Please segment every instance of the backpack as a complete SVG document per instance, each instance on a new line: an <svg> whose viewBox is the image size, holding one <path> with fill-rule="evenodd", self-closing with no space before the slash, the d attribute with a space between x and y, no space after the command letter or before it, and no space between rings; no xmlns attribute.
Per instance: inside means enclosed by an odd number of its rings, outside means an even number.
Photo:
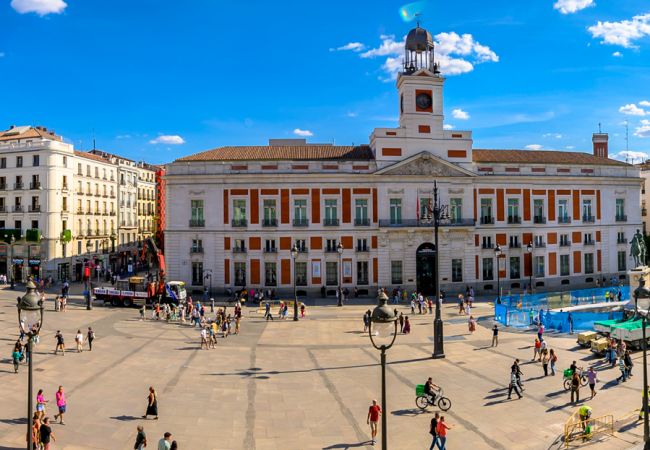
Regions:
<svg viewBox="0 0 650 450"><path fill-rule="evenodd" d="M552 362L556 362L557 360L558 359L556 354L553 354L552 358L551 359Z"/></svg>

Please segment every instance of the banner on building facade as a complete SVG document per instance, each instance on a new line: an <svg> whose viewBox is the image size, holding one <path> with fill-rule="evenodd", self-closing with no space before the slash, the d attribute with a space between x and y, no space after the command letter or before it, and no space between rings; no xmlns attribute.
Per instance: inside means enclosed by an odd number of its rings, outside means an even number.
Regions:
<svg viewBox="0 0 650 450"><path fill-rule="evenodd" d="M317 278L321 277L321 263L318 259L318 261L312 261L312 277Z"/></svg>

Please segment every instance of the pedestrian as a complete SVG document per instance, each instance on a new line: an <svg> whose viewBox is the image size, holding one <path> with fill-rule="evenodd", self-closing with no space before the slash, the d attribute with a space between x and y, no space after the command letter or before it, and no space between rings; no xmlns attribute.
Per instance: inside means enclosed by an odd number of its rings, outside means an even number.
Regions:
<svg viewBox="0 0 650 450"><path fill-rule="evenodd" d="M158 446L158 450L170 450L171 448L171 440L172 434L169 432L165 432L163 438L159 440Z"/></svg>
<svg viewBox="0 0 650 450"><path fill-rule="evenodd" d="M206 327L202 327L200 332L200 336L201 340L200 347L202 350L205 346L205 350L209 348L208 343L208 332Z"/></svg>
<svg viewBox="0 0 650 450"><path fill-rule="evenodd" d="M369 424L371 429L371 444L374 445L376 440L377 431L379 418L382 413L381 407L377 404L377 400L372 400L372 404L369 408L367 419L367 424Z"/></svg>
<svg viewBox="0 0 650 450"><path fill-rule="evenodd" d="M76 334L75 339L77 352L79 353L83 351L83 335L79 329Z"/></svg>
<svg viewBox="0 0 650 450"><path fill-rule="evenodd" d="M45 409L46 405L49 401L45 399L42 389L39 389L36 398L36 409L38 416L39 420L42 420L45 416Z"/></svg>
<svg viewBox="0 0 650 450"><path fill-rule="evenodd" d="M519 399L523 398L522 397L521 393L519 390L519 380L518 375L516 370L511 370L510 380L508 390L508 395L507 399L510 400L513 391L517 394Z"/></svg>
<svg viewBox="0 0 650 450"><path fill-rule="evenodd" d="M145 315L146 313L146 304L144 304L143 304L141 309L140 307L140 321L145 321L146 319Z"/></svg>
<svg viewBox="0 0 650 450"><path fill-rule="evenodd" d="M474 334L473 333L476 329L476 321L474 317L470 315L470 317L468 323L468 327L470 334Z"/></svg>
<svg viewBox="0 0 650 450"><path fill-rule="evenodd" d="M543 339L543 334L545 329L544 325L540 322L539 324L538 331L538 340L541 342Z"/></svg>
<svg viewBox="0 0 650 450"><path fill-rule="evenodd" d="M363 320L364 327L363 331L364 333L368 331L370 322L370 312L369 310L364 313Z"/></svg>
<svg viewBox="0 0 650 450"><path fill-rule="evenodd" d="M538 356L539 356L541 360L541 351L540 353L541 347L541 343L539 339L535 339L534 348L534 355L532 359L532 361L536 361Z"/></svg>
<svg viewBox="0 0 650 450"><path fill-rule="evenodd" d="M441 416L438 422L436 431L438 436L438 443L437 443L439 450L446 450L446 437L447 431L451 428L445 422L445 417Z"/></svg>
<svg viewBox="0 0 650 450"><path fill-rule="evenodd" d="M240 330L240 320L241 320L239 315L236 315L234 321L235 319L235 329L234 334L238 335Z"/></svg>
<svg viewBox="0 0 650 450"><path fill-rule="evenodd" d="M55 436L50 426L48 417L45 417L42 424L40 425L39 432L40 439L39 441L41 445L42 450L50 450L50 442L52 441L56 442Z"/></svg>
<svg viewBox="0 0 650 450"><path fill-rule="evenodd" d="M134 450L144 450L147 445L147 441L143 426L138 424L137 428L137 432L136 439L134 445Z"/></svg>
<svg viewBox="0 0 650 450"><path fill-rule="evenodd" d="M67 405L64 391L62 386L59 386L58 390L55 395L57 407L58 407L58 414L55 414L54 417L55 420L60 419L60 424L64 425L63 417L66 411Z"/></svg>
<svg viewBox="0 0 650 450"><path fill-rule="evenodd" d="M303 318L305 317L306 307L304 303L301 303L300 306L301 318Z"/></svg>
<svg viewBox="0 0 650 450"><path fill-rule="evenodd" d="M57 330L57 332L55 335L56 341L56 345L54 354L56 355L60 349L61 351L63 356L65 355L65 351L64 338L60 330Z"/></svg>
<svg viewBox="0 0 650 450"><path fill-rule="evenodd" d="M89 347L89 351L92 351L92 343L95 338L95 334L91 327L88 327L87 335L87 339Z"/></svg>
<svg viewBox="0 0 650 450"><path fill-rule="evenodd" d="M624 357L622 356L621 356L618 361L619 365L619 369L621 372L621 376L617 378L617 382L625 382L627 378L627 369L625 363Z"/></svg>
<svg viewBox="0 0 650 450"><path fill-rule="evenodd" d="M32 450L38 450L40 446L40 431L41 423L38 412L35 412L32 419L32 430L31 428L33 446Z"/></svg>
<svg viewBox="0 0 650 450"><path fill-rule="evenodd" d="M400 312L398 320L399 320L400 332L403 333L404 327L404 317L403 313Z"/></svg>
<svg viewBox="0 0 650 450"><path fill-rule="evenodd" d="M595 385L597 381L599 381L597 377L597 373L594 371L593 367L590 367L586 375L587 375L589 385L591 393L591 398L595 397L596 396Z"/></svg>
<svg viewBox="0 0 650 450"><path fill-rule="evenodd" d="M436 446L438 441L437 434L437 425L439 421L440 416L438 412L436 412L430 423L430 428L429 432L432 436L432 442L429 450L434 450Z"/></svg>
<svg viewBox="0 0 650 450"><path fill-rule="evenodd" d="M573 334L573 319L571 311L570 313L569 311L567 319L569 327L569 333L572 334Z"/></svg>
<svg viewBox="0 0 650 450"><path fill-rule="evenodd" d="M268 322L268 320L273 320L273 317L271 311L271 306L269 302L267 301L265 304L265 318Z"/></svg>
<svg viewBox="0 0 650 450"><path fill-rule="evenodd" d="M498 346L498 337L499 329L497 324L495 323L492 330L493 331L492 344L491 346L493 347Z"/></svg>
<svg viewBox="0 0 650 450"><path fill-rule="evenodd" d="M177 441L173 440L175 441L172 441L170 448L170 450L178 450L178 446Z"/></svg>
<svg viewBox="0 0 650 450"><path fill-rule="evenodd" d="M433 314L433 300L430 298L427 299L429 314Z"/></svg>
<svg viewBox="0 0 650 450"><path fill-rule="evenodd" d="M580 377L578 373L578 370L573 370L571 381L571 403L575 403L579 401Z"/></svg>
<svg viewBox="0 0 650 450"><path fill-rule="evenodd" d="M409 334L411 329L410 322L407 315L406 317L405 315L404 320L403 334Z"/></svg>
<svg viewBox="0 0 650 450"><path fill-rule="evenodd" d="M462 294L459 294L458 297L458 304L459 310L458 314L464 314L465 312L464 303L464 299Z"/></svg>
<svg viewBox="0 0 650 450"><path fill-rule="evenodd" d="M626 350L623 355L626 367L627 373L627 378L632 377L632 374L633 362L630 355L630 351Z"/></svg>
<svg viewBox="0 0 650 450"><path fill-rule="evenodd" d="M523 373L520 368L519 363L519 359L516 359L511 367L511 372L515 372L518 387L520 388L523 393L524 389L521 380L521 376L523 376Z"/></svg>
<svg viewBox="0 0 650 450"><path fill-rule="evenodd" d="M19 364L22 357L22 352L18 349L22 347L17 347L21 344L17 343L12 353L12 360L15 373L18 373Z"/></svg>
<svg viewBox="0 0 650 450"><path fill-rule="evenodd" d="M146 414L141 417L145 419L150 415L154 416L154 420L158 420L158 413L157 396L156 392L154 388L150 386L149 389L149 393L147 399L148 403L147 404Z"/></svg>
<svg viewBox="0 0 650 450"><path fill-rule="evenodd" d="M551 375L554 376L555 376L555 365L557 361L557 355L554 349L550 349L550 359Z"/></svg>

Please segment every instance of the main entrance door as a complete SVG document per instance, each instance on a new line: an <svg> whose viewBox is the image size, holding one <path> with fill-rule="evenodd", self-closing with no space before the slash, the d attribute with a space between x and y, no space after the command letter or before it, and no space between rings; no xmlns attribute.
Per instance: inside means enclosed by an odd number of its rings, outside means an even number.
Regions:
<svg viewBox="0 0 650 450"><path fill-rule="evenodd" d="M417 289L421 292L426 295L434 294L434 287L435 269L434 265L435 251L435 245L431 243L424 243L417 248L416 255L416 267Z"/></svg>

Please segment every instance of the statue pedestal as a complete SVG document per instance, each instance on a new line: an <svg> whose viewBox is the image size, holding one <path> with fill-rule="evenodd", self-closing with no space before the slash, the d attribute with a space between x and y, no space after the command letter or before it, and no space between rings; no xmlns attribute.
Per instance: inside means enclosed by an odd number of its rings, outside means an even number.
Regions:
<svg viewBox="0 0 650 450"><path fill-rule="evenodd" d="M630 282L630 291L631 295L639 286L639 280L643 278L647 287L649 284L650 267L646 266L640 266L635 268L628 271L628 274Z"/></svg>

